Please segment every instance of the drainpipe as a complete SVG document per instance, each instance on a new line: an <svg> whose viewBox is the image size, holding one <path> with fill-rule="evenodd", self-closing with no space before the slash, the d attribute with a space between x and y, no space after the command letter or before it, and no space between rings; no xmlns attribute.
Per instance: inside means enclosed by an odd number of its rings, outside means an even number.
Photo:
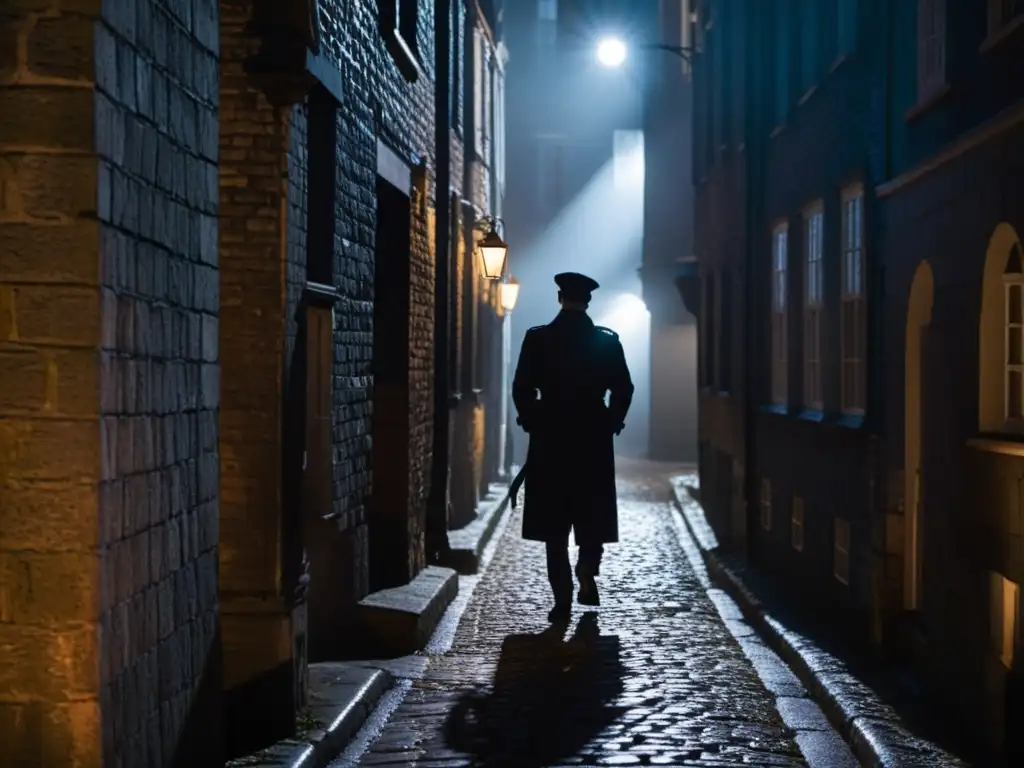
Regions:
<svg viewBox="0 0 1024 768"><path fill-rule="evenodd" d="M431 481L425 524L427 563L436 563L445 557L450 547L447 534L448 514L449 401L450 397L449 366L450 343L449 334L450 281L449 277L451 160L450 151L451 43L452 11L451 0L435 0L435 212L437 224L435 228L434 393Z"/></svg>
<svg viewBox="0 0 1024 768"><path fill-rule="evenodd" d="M744 525L749 530L751 514L754 509L758 493L755 470L757 466L756 443L757 394L755 390L757 351L753 329L762 325L753 321L761 307L755 287L758 283L756 265L760 246L762 212L760 202L762 198L764 140L761 117L764 89L760 88L760 79L769 68L749 64L750 60L759 64L764 50L764 30L773 28L771 24L763 26L763 10L759 14L754 8L762 9L764 4L746 5L747 12L755 17L744 16L741 22L746 25L746 39L754 55L745 59L746 69L744 83L747 93L757 94L757 101L745 99L744 127L746 148L745 255L743 270L744 302L744 395ZM744 531L743 552L748 557L752 556L751 544L752 538ZM756 40L752 39L755 32L759 35Z"/></svg>

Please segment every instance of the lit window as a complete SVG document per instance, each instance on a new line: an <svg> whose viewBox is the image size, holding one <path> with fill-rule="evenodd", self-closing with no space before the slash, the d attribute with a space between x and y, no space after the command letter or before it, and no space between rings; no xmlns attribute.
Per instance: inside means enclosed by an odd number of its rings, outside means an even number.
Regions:
<svg viewBox="0 0 1024 768"><path fill-rule="evenodd" d="M772 507L771 484L769 478L762 478L761 483L760 508L760 520L762 528L767 531L770 531L772 527Z"/></svg>
<svg viewBox="0 0 1024 768"><path fill-rule="evenodd" d="M772 339L771 343L772 401L778 405L786 405L788 397L787 384L788 341L787 336L787 270L788 248L788 225L784 223L778 226L773 233L772 294Z"/></svg>
<svg viewBox="0 0 1024 768"><path fill-rule="evenodd" d="M795 551L802 552L804 548L804 506L803 499L795 496L792 501L791 518L791 545Z"/></svg>
<svg viewBox="0 0 1024 768"><path fill-rule="evenodd" d="M484 44L483 35L479 29L473 29L473 73L474 129L474 148L478 156L485 157L486 114L485 109L485 81Z"/></svg>
<svg viewBox="0 0 1024 768"><path fill-rule="evenodd" d="M842 279L841 349L842 361L841 388L841 404L844 413L864 414L866 406L866 300L864 287L863 208L863 189L859 185L844 191L842 201L842 255L841 259Z"/></svg>
<svg viewBox="0 0 1024 768"><path fill-rule="evenodd" d="M1005 347L1004 362L1005 390L1005 419L1007 428L1018 431L1024 426L1024 272L1022 272L1022 257L1020 245L1015 245L1008 260L1003 276L1005 293L1004 308Z"/></svg>
<svg viewBox="0 0 1024 768"><path fill-rule="evenodd" d="M849 521L836 517L834 525L834 577L843 584L849 585L850 573L850 565L851 531Z"/></svg>
<svg viewBox="0 0 1024 768"><path fill-rule="evenodd" d="M946 47L946 0L919 0L918 11L918 100L925 100L945 85Z"/></svg>
<svg viewBox="0 0 1024 768"><path fill-rule="evenodd" d="M1016 647L1019 641L1019 628L1020 598L1019 586L998 573L990 572L990 639L993 650L1008 669L1012 668Z"/></svg>
<svg viewBox="0 0 1024 768"><path fill-rule="evenodd" d="M824 217L821 204L817 203L806 211L804 217L806 266L805 273L805 321L804 354L805 371L804 382L804 402L806 407L816 410L823 409L822 374L822 322L823 296L823 225Z"/></svg>

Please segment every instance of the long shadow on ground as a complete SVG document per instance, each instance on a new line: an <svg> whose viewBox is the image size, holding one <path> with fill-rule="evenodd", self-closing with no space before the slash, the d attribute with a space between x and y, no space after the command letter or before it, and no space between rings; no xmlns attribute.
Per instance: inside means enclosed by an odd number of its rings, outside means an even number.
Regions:
<svg viewBox="0 0 1024 768"><path fill-rule="evenodd" d="M600 634L596 612L583 615L572 637L564 641L566 625L555 625L540 634L510 635L504 640L492 692L471 691L464 694L453 708L445 724L445 737L449 748L473 757L476 768L541 768L578 754L595 736L619 719L629 708L613 705L623 690L624 668L621 661L619 637Z"/></svg>

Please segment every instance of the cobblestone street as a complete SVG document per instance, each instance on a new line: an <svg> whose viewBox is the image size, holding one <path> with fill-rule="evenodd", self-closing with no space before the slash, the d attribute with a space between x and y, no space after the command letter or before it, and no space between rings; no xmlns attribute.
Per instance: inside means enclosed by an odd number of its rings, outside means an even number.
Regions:
<svg viewBox="0 0 1024 768"><path fill-rule="evenodd" d="M771 694L720 615L681 547L667 480L636 464L619 465L621 543L608 547L599 582L603 604L596 613L584 614L577 605L568 631L550 630L545 617L551 605L541 545L519 539L520 512L513 515L459 622L450 652L434 657L358 764L369 766L476 766L649 765L701 766L806 764L792 732L783 723Z"/></svg>

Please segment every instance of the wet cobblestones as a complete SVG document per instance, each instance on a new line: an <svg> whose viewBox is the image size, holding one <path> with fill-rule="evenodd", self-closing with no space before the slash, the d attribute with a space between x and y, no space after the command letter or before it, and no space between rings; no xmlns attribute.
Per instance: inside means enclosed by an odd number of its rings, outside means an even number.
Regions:
<svg viewBox="0 0 1024 768"><path fill-rule="evenodd" d="M552 603L545 575L542 545L520 540L518 512L511 520L459 623L451 651L433 658L360 762L364 766L515 766L521 768L548 766L670 765L675 766L796 766L805 764L791 732L781 721L773 698L721 618L690 565L673 528L671 490L665 479L628 465L620 471L620 544L608 547L599 582L603 605L596 613L584 614L577 605L570 628L549 629L545 616Z"/></svg>

